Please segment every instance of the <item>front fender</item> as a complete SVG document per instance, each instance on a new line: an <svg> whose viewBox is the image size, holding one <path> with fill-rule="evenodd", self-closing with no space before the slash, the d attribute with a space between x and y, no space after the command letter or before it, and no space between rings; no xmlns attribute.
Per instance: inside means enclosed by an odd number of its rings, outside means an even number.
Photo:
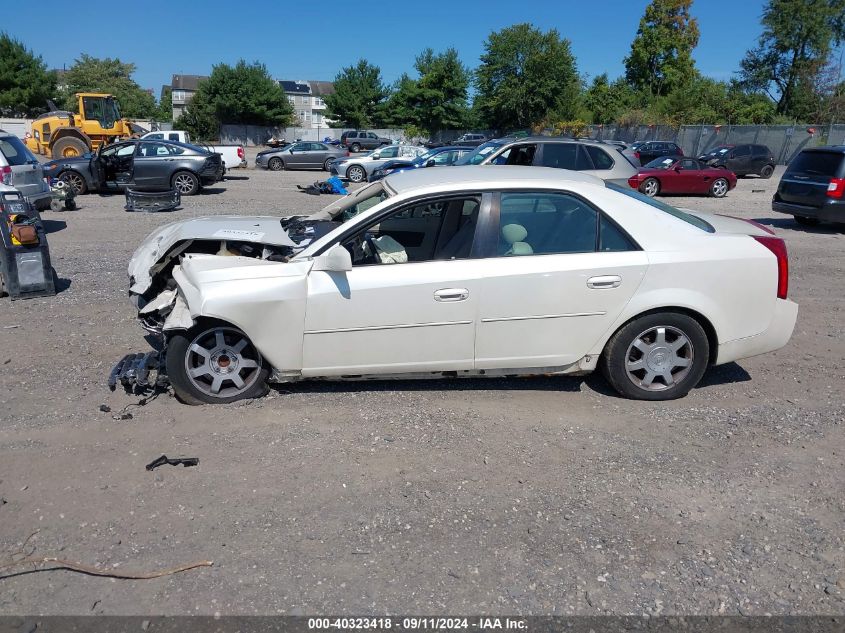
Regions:
<svg viewBox="0 0 845 633"><path fill-rule="evenodd" d="M250 258L207 255L193 255L185 258L180 266L174 268L173 275L193 319L206 318L218 319L234 325L244 332L267 361L278 371L299 371L302 366L302 349L307 291L307 276L312 264L311 260L288 263L270 262Z"/></svg>

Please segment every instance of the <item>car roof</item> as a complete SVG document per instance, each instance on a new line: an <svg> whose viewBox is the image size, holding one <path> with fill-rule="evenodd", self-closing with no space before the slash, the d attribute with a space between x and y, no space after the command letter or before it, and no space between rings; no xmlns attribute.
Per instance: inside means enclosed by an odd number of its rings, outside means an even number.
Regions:
<svg viewBox="0 0 845 633"><path fill-rule="evenodd" d="M543 167L486 165L482 166L468 166L441 167L434 169L423 169L411 170L389 175L385 181L388 187L399 195L415 189L439 186L468 185L470 189L474 186L498 186L515 187L521 185L528 186L554 187L566 182L578 182L604 186L604 181L597 177L575 171Z"/></svg>
<svg viewBox="0 0 845 633"><path fill-rule="evenodd" d="M828 145L822 146L808 148L804 148L801 152L840 152L845 153L845 145Z"/></svg>

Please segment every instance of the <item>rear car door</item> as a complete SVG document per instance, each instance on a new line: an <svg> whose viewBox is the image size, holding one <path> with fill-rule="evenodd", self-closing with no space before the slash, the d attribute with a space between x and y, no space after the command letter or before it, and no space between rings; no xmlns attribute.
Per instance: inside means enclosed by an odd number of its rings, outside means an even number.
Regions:
<svg viewBox="0 0 845 633"><path fill-rule="evenodd" d="M142 141L138 143L138 148L134 160L133 181L138 188L148 189L155 188L168 188L172 163L176 161L167 145L163 143L151 141Z"/></svg>
<svg viewBox="0 0 845 633"><path fill-rule="evenodd" d="M476 369L561 367L576 362L586 354L619 315L639 285L648 265L646 254L603 213L575 194L561 191L505 192L494 196L490 225L495 233L485 240L495 244L495 252L485 261L476 335Z"/></svg>

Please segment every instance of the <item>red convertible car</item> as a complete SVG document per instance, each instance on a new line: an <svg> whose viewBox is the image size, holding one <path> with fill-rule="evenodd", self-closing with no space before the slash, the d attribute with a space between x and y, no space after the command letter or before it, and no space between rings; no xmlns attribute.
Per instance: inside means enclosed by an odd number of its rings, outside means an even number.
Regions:
<svg viewBox="0 0 845 633"><path fill-rule="evenodd" d="M639 169L638 173L627 180L630 186L651 197L659 194L708 194L715 197L723 197L736 186L737 176L732 172L725 169L707 167L696 159L676 156L667 156L655 159Z"/></svg>

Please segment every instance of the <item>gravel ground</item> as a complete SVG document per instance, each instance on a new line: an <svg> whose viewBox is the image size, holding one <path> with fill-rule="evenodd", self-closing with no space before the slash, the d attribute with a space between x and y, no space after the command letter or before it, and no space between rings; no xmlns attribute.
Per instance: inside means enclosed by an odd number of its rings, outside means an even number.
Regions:
<svg viewBox="0 0 845 633"><path fill-rule="evenodd" d="M192 199L174 214L124 214L121 196L86 195L75 213L44 212L53 260L63 289L56 297L0 304L0 563L27 555L60 557L129 571L150 571L209 558L215 565L156 580L112 580L63 571L18 574L0 579L0 614L317 614L321 613L700 614L845 614L843 375L845 371L845 290L842 228L803 229L769 209L780 171L770 180L742 179L726 199L674 198L676 204L759 219L787 240L791 256L791 295L802 306L792 343L777 353L714 369L686 399L667 403L630 402L614 396L600 377L297 385L274 389L266 399L228 406L187 408L166 394L140 407L137 398L106 391L105 380L112 363L126 353L148 348L126 297L125 265L138 242L157 226L176 219L211 214L283 214L317 210L333 198L302 195L294 186L325 178L322 172L269 173L250 169ZM200 457L199 467L143 468L161 453Z"/></svg>

